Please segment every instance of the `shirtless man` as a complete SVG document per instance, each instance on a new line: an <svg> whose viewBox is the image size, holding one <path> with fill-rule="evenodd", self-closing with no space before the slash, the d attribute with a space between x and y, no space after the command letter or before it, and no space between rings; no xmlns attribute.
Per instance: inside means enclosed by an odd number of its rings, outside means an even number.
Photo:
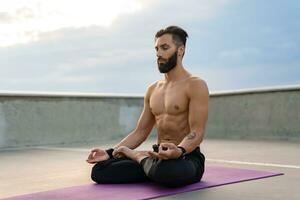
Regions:
<svg viewBox="0 0 300 200"><path fill-rule="evenodd" d="M186 185L200 181L204 172L204 167L205 157L201 152L199 146L203 139L208 112L208 105L209 95L206 83L201 79L189 73L182 65L182 60L185 52L186 40L188 36L186 32L182 28L175 26L171 26L157 32L155 36L155 46L158 68L161 73L164 73L164 80L159 80L148 87L144 100L144 107L135 129L119 143L112 148L107 150L97 149L93 149L88 157L87 163L94 164L91 175L92 180L98 183L123 183L147 181L153 181L166 186L174 187ZM157 144L153 145L153 151L138 151L134 149L144 142L150 133L154 125L156 126L158 135L157 140Z"/></svg>

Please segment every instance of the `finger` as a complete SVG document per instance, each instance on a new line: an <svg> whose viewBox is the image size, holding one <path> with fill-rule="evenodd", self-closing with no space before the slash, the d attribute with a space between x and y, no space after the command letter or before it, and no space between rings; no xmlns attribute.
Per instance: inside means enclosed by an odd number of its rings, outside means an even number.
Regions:
<svg viewBox="0 0 300 200"><path fill-rule="evenodd" d="M114 157L119 158L124 157L124 154L120 152L117 151L115 154L114 156L113 154Z"/></svg>
<svg viewBox="0 0 300 200"><path fill-rule="evenodd" d="M119 154L119 152L115 150L112 155L115 157L117 157Z"/></svg>
<svg viewBox="0 0 300 200"><path fill-rule="evenodd" d="M166 160L171 159L169 157L161 156L162 161L163 160Z"/></svg>
<svg viewBox="0 0 300 200"><path fill-rule="evenodd" d="M159 154L155 152L151 151L147 152L150 154L148 155L155 157L160 158Z"/></svg>
<svg viewBox="0 0 300 200"><path fill-rule="evenodd" d="M92 149L91 152L97 152L101 150L97 148L96 149Z"/></svg>
<svg viewBox="0 0 300 200"><path fill-rule="evenodd" d="M158 153L163 151L167 151L169 149L165 146L161 145L159 147Z"/></svg>
<svg viewBox="0 0 300 200"><path fill-rule="evenodd" d="M90 160L85 160L90 164L95 164L97 162Z"/></svg>
<svg viewBox="0 0 300 200"><path fill-rule="evenodd" d="M119 151L118 150L114 150L112 153L113 157L115 157L118 153L119 155Z"/></svg>
<svg viewBox="0 0 300 200"><path fill-rule="evenodd" d="M165 157L161 155L160 154L155 152L150 151L147 153L151 154L149 155L160 159L165 159Z"/></svg>
<svg viewBox="0 0 300 200"><path fill-rule="evenodd" d="M88 160L90 160L94 157L93 154L95 153L91 152L88 157Z"/></svg>
<svg viewBox="0 0 300 200"><path fill-rule="evenodd" d="M167 151L161 151L157 153L162 157L167 158L169 158L170 157L171 151L169 150Z"/></svg>
<svg viewBox="0 0 300 200"><path fill-rule="evenodd" d="M167 147L163 147L161 148L160 148L158 153L160 156L164 158L169 158L167 159L171 158L171 157L174 152L174 148L169 148L166 150L162 150Z"/></svg>
<svg viewBox="0 0 300 200"><path fill-rule="evenodd" d="M118 158L124 157L122 155L118 154L117 155L113 157Z"/></svg>
<svg viewBox="0 0 300 200"><path fill-rule="evenodd" d="M161 146L166 147L172 149L175 147L176 147L176 145L172 143L162 143Z"/></svg>
<svg viewBox="0 0 300 200"><path fill-rule="evenodd" d="M165 153L158 153L159 157L164 160L170 159L169 158L169 156Z"/></svg>

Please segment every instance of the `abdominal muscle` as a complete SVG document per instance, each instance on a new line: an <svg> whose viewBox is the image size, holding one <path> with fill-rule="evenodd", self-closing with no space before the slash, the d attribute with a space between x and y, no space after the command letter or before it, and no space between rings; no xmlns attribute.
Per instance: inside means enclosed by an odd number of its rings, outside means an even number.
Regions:
<svg viewBox="0 0 300 200"><path fill-rule="evenodd" d="M156 116L155 115L156 121L156 126L158 134L157 142L158 144L163 143L172 143L176 145L178 145L183 139L190 131L188 121L188 114L189 113L185 112L178 115L175 115L163 114Z"/></svg>

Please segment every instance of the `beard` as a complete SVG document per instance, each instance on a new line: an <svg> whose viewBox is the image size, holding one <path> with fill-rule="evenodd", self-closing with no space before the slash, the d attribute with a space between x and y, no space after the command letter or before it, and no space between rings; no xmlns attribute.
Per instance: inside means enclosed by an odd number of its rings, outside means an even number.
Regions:
<svg viewBox="0 0 300 200"><path fill-rule="evenodd" d="M177 55L178 51L176 50L174 54L164 63L160 63L157 61L159 71L161 72L159 73L167 73L173 69L177 64ZM160 57L158 60L161 59Z"/></svg>

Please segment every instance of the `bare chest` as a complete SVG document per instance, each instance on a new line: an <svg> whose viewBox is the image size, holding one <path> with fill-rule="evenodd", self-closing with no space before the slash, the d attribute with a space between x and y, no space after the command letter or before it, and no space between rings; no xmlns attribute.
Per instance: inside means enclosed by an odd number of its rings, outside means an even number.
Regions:
<svg viewBox="0 0 300 200"><path fill-rule="evenodd" d="M157 116L158 115L164 114L175 115L179 114L188 110L188 97L187 97L184 85L176 85L170 86L162 85L158 85L153 92L150 98L150 107L153 114Z"/></svg>

